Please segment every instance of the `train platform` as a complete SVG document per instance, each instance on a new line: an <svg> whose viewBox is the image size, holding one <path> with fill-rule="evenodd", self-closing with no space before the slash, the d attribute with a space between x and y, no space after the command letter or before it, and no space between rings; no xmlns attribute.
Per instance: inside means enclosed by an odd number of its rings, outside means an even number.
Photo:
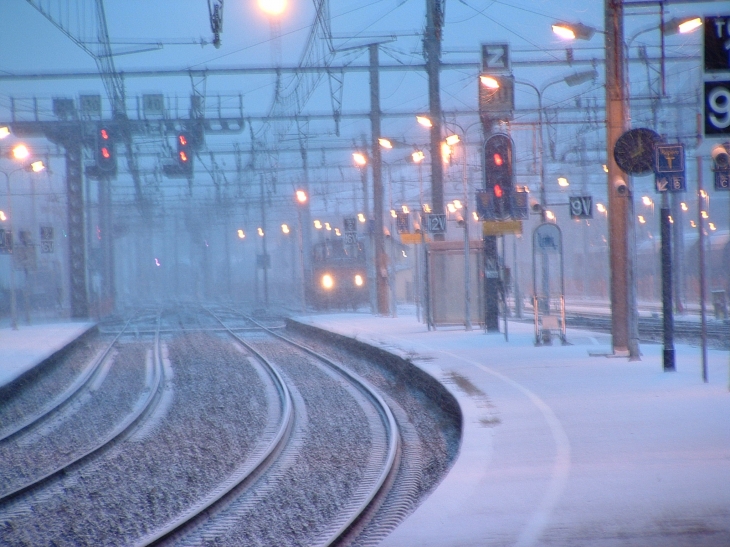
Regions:
<svg viewBox="0 0 730 547"><path fill-rule="evenodd" d="M59 322L30 325L20 325L18 330L13 330L9 327L0 328L0 387L7 385L78 338L96 324L91 322Z"/></svg>
<svg viewBox="0 0 730 547"><path fill-rule="evenodd" d="M700 348L676 345L676 372L662 372L662 345L643 344L641 361L609 357L610 337L606 334L568 329L568 345L534 346L532 324L509 323L509 341L502 335L444 327L431 332L412 315L393 318L354 313L301 316L295 319L381 347L407 358L445 384L460 402L464 418L462 446L453 467L428 498L380 544L384 547L585 546L730 546L730 351L709 350L708 383L702 381Z"/></svg>

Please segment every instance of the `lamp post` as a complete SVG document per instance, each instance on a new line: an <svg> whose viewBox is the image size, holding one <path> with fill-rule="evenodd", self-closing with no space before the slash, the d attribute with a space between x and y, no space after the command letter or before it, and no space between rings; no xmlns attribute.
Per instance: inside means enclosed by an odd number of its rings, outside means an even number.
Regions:
<svg viewBox="0 0 730 547"><path fill-rule="evenodd" d="M7 192L7 206L8 210L7 217L11 224L14 220L12 210L12 202L10 180L11 175L17 172L25 171L39 172L46 168L42 161L37 161L28 165L9 171L0 170L5 177ZM11 326L13 330L18 330L17 317L17 308L14 270L12 250L9 255L10 261L10 281L11 303ZM29 150L23 145L17 145L13 150L13 157L16 159L26 159L30 154ZM11 246L12 244L12 235L11 237Z"/></svg>
<svg viewBox="0 0 730 547"><path fill-rule="evenodd" d="M303 190L297 190L295 194L297 203L298 231L298 237L299 255L301 282L300 285L300 294L302 313L306 313L306 297L305 288L306 284L305 273L304 248L302 213L302 209L307 204L308 200L307 193Z"/></svg>
<svg viewBox="0 0 730 547"><path fill-rule="evenodd" d="M463 186L464 252L464 276L465 298L465 331L472 331L470 299L471 301L470 280L470 257L469 224L468 193L468 181L467 158L468 147L467 138L467 133L470 128L476 125L482 125L480 121L468 125L465 130L460 124L453 122L446 122L446 125L452 125L458 128L461 133L461 138L457 135L447 137L446 141L450 146L457 143L460 139L463 144L463 169L462 176ZM453 142L447 142L454 136Z"/></svg>

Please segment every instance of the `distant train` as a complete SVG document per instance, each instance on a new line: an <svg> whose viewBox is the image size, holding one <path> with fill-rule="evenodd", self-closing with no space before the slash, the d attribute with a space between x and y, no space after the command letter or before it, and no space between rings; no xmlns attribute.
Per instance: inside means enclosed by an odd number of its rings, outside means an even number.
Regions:
<svg viewBox="0 0 730 547"><path fill-rule="evenodd" d="M362 243L344 244L344 237L317 243L313 246L311 256L312 274L308 289L308 302L317 308L323 308L356 309L368 302L368 288L365 252Z"/></svg>

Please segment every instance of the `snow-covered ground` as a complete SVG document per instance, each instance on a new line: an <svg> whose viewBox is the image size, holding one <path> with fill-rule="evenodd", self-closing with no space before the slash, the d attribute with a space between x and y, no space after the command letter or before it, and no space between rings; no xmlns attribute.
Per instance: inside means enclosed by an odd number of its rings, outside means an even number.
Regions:
<svg viewBox="0 0 730 547"><path fill-rule="evenodd" d="M709 350L709 384L702 383L700 348L677 345L677 372L662 372L662 345L642 345L642 361L630 362L624 358L593 357L588 354L610 349L609 335L568 330L569 345L534 347L531 324L509 323L509 343L501 335L450 327L430 332L411 315L389 318L360 314L326 314L298 319L381 346L407 357L449 385L459 399L465 415L464 437L460 455L451 472L424 504L384 541L383 546L456 547L504 545L607 546L730 546L730 352Z"/></svg>

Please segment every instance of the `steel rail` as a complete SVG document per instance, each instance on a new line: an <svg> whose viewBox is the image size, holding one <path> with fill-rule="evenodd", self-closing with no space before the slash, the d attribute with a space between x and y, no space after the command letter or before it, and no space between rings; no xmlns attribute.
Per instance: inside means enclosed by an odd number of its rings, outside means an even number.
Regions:
<svg viewBox="0 0 730 547"><path fill-rule="evenodd" d="M234 339L249 351L261 362L273 381L280 396L281 408L281 420L275 435L253 462L248 461L231 475L215 489L204 498L164 526L153 533L146 536L137 541L135 545L139 547L159 544L183 535L188 527L194 524L199 518L208 516L208 511L215 505L222 501L237 488L246 486L257 478L274 462L276 457L288 440L293 426L294 417L292 396L281 374L267 359L236 334L235 330L228 327L211 311L206 309Z"/></svg>
<svg viewBox="0 0 730 547"><path fill-rule="evenodd" d="M388 435L388 448L385 463L378 476L372 489L362 502L356 507L354 511L320 546L327 547L333 545L345 537L348 533L368 511L377 498L386 494L385 487L388 480L397 470L396 461L400 446L400 436L398 426L390 407L371 384L361 377L310 348L292 340L272 330L253 319L233 310L230 310L257 325L271 335L292 345L321 361L345 377L372 401L378 410Z"/></svg>
<svg viewBox="0 0 730 547"><path fill-rule="evenodd" d="M59 410L96 377L101 365L117 341L125 331L133 318L130 318L113 340L103 352L83 370L79 376L68 388L35 414L28 417L8 430L0 432L0 442L10 438L39 422L53 412Z"/></svg>
<svg viewBox="0 0 730 547"><path fill-rule="evenodd" d="M148 395L136 411L129 414L127 418L102 439L96 446L83 452L64 464L24 485L0 495L0 505L5 503L41 486L56 477L66 473L70 467L83 461L94 455L110 448L127 434L133 431L140 422L148 416L158 403L164 387L164 375L161 360L161 353L159 333L160 319L159 313L156 321L158 329L155 336L153 375Z"/></svg>

